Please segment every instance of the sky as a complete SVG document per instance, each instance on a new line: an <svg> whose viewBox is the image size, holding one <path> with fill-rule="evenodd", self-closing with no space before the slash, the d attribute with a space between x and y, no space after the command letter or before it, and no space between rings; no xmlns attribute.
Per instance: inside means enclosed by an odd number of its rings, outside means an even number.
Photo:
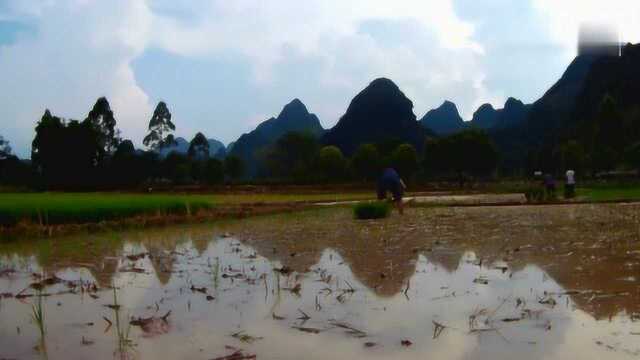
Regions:
<svg viewBox="0 0 640 360"><path fill-rule="evenodd" d="M378 76L393 79L412 101L418 118L447 99L456 103L464 119L469 119L480 105L488 102L500 109L509 96L533 103L557 80L576 54L578 30L582 23L616 25L623 42L640 42L640 0L307 0L0 0L0 135L9 140L16 155L28 158L35 125L46 109L63 118L84 119L99 96L107 96L123 136L140 147L154 108L159 101L167 102L177 128L176 135L191 139L197 131L228 144L270 117L278 115L283 106L295 98L301 99L310 111L318 115L324 127L332 127L345 112L352 98Z"/></svg>

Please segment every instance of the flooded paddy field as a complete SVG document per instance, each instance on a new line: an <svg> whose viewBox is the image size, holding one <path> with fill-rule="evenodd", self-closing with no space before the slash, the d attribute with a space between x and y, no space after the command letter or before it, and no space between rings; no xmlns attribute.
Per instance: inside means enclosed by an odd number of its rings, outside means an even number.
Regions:
<svg viewBox="0 0 640 360"><path fill-rule="evenodd" d="M586 205L410 208L403 217L394 213L388 220L356 221L348 208L331 208L208 225L0 243L0 359L130 359L368 359L372 358L523 359L632 359L640 356L640 205Z"/></svg>

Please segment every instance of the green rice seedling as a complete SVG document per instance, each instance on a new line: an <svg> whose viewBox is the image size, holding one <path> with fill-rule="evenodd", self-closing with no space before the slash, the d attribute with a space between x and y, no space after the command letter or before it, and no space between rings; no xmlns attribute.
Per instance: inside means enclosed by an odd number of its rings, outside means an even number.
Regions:
<svg viewBox="0 0 640 360"><path fill-rule="evenodd" d="M32 319L36 325L40 333L39 343L36 347L44 359L48 359L48 356L46 347L45 336L46 332L45 325L44 308L42 299L43 297L41 290L37 290L36 303L32 305Z"/></svg>
<svg viewBox="0 0 640 360"><path fill-rule="evenodd" d="M134 345L132 340L130 338L130 332L131 326L128 321L124 324L121 323L120 314L120 306L117 300L117 291L115 285L113 287L113 294L114 304L110 307L114 310L115 320L115 328L117 339L117 347L116 354L122 359L128 359L130 351Z"/></svg>
<svg viewBox="0 0 640 360"><path fill-rule="evenodd" d="M216 292L216 294L219 286L220 267L219 258L216 257L215 264L215 266L212 266L212 273L214 284L214 288Z"/></svg>
<svg viewBox="0 0 640 360"><path fill-rule="evenodd" d="M365 219L379 219L388 217L391 211L391 207L388 202L380 201L375 202L361 202L354 206L354 215L356 219L364 220Z"/></svg>
<svg viewBox="0 0 640 360"><path fill-rule="evenodd" d="M6 193L0 195L0 225L14 225L21 221L26 220L45 226L59 224L96 222L121 219L139 215L168 214L192 214L202 209L209 209L213 207L213 199L205 195L156 194L96 193Z"/></svg>
<svg viewBox="0 0 640 360"><path fill-rule="evenodd" d="M32 318L38 329L40 333L41 339L44 339L46 330L45 331L44 314L44 309L42 301L42 295L41 290L37 290L37 297L36 295L37 300L35 304L32 304Z"/></svg>

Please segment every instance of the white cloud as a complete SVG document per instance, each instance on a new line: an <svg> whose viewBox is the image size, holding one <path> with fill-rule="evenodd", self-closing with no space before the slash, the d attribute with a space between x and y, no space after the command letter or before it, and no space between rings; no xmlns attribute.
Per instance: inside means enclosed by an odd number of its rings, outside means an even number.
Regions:
<svg viewBox="0 0 640 360"><path fill-rule="evenodd" d="M358 0L352 1L330 0L263 2L242 0L238 1L214 1L193 9L192 20L186 23L182 17L157 16L154 21L153 45L183 56L211 57L240 54L251 61L257 86L268 89L274 78L273 65L285 62L294 62L291 53L300 58L314 57L320 59L320 67L309 70L320 74L317 85L329 92L342 89L349 98L377 76L391 77L416 103L417 116L421 116L429 107L438 105L446 98L459 101L464 114L470 115L473 110L470 105L496 99L478 80L483 78L476 59L483 54L482 46L473 41L473 25L457 18L451 1L431 1L411 0L391 2L380 0ZM401 28L405 35L394 44L383 44L376 38L361 32L361 25L370 20ZM336 112L319 112L326 125L332 125L346 108L342 108ZM336 105L320 101L308 104L313 109L335 109Z"/></svg>
<svg viewBox="0 0 640 360"><path fill-rule="evenodd" d="M259 2L251 0L198 2L182 5L173 2L151 1L44 0L29 2L10 0L9 13L16 17L37 18L38 33L34 38L2 49L0 75L10 84L0 102L4 117L12 119L6 134L25 155L35 122L46 107L65 117L83 118L97 96L105 95L110 99L123 134L139 144L151 109L147 96L136 83L130 63L147 48L156 47L182 56L201 58L241 58L252 65L256 87L267 92L277 77L286 78L286 73L273 71L276 65L308 58L319 59L317 68L307 69L315 74L317 93L336 93L345 98L336 105L335 97L316 97L314 103L308 104L312 111L317 107L325 123L329 125L336 121L353 95L376 76L387 76L393 79L419 104L418 115L441 101L443 96L462 100L463 112L472 110L466 104L476 103L489 91L481 86L467 88L461 93L449 91L463 88L466 83L477 83L479 68L474 59L482 55L482 47L472 40L473 26L462 21L455 15L451 1L430 1L410 0L399 2L359 0L345 2L334 0ZM383 44L377 39L361 31L361 25L370 20L412 24L407 33L407 43L400 38L398 44ZM281 97L292 98L299 95L291 93ZM238 119L249 123L253 119ZM446 79L454 79L453 86Z"/></svg>
<svg viewBox="0 0 640 360"><path fill-rule="evenodd" d="M157 48L184 57L202 59L220 59L248 63L253 72L253 86L269 103L258 106L244 119L226 119L215 124L196 124L193 118L180 129L234 126L238 135L255 122L256 116L277 111L291 98L300 97L328 126L336 122L354 95L376 77L385 76L394 80L415 103L418 117L447 98L457 103L464 117L468 119L479 104L490 102L499 107L508 95L498 83L487 88L489 58L496 69L503 61L484 51L489 48L476 37L474 23L460 18L454 9L453 0L307 0L256 1L252 0L195 0L185 3L172 0L5 0L0 9L0 19L24 20L37 26L35 36L21 37L16 44L0 47L0 77L6 85L0 91L0 130L22 156L27 155L35 123L46 107L63 117L83 118L98 96L108 96L124 134L139 145L152 109L149 99L137 82L130 64L148 48ZM612 22L618 25L624 41L640 41L640 2L635 0L585 1L530 0L541 20L548 22L548 34L562 51L557 56L568 61L575 53L578 26L582 21ZM507 25L503 35L513 40L513 25ZM238 99L239 103L251 105L253 99ZM528 37L535 37L541 34L521 34ZM494 22L502 23L497 13ZM498 81L509 81L507 76Z"/></svg>
<svg viewBox="0 0 640 360"><path fill-rule="evenodd" d="M21 1L10 2L10 9L18 9L13 14L25 16L40 16L37 25L37 34L13 45L0 47L0 77L5 85L0 89L0 110L3 134L11 141L20 156L28 156L34 126L46 108L50 108L54 114L68 118L83 119L91 108L98 97L107 95L115 112L119 127L127 137L141 138L151 112L146 94L137 86L129 63L146 48L146 35L150 25L151 15L144 2L123 0L111 1L90 1L67 0L34 2L30 9Z"/></svg>
<svg viewBox="0 0 640 360"><path fill-rule="evenodd" d="M640 1L634 0L565 0L561 1L553 0L533 0L534 6L543 13L548 20L550 31L556 41L562 45L571 56L575 55L576 46L580 25L586 23L604 24L617 27L622 42L640 42Z"/></svg>

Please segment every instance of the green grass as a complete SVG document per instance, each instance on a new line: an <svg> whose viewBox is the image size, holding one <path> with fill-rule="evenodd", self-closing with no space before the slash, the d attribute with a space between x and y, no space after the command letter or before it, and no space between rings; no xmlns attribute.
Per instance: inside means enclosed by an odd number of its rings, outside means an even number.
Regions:
<svg viewBox="0 0 640 360"><path fill-rule="evenodd" d="M0 225L12 225L22 220L27 219L36 223L49 224L99 222L106 220L120 219L142 214L164 213L171 214L182 214L213 206L214 202L211 197L190 195L166 195L91 193L6 193L0 195Z"/></svg>
<svg viewBox="0 0 640 360"><path fill-rule="evenodd" d="M636 186L632 187L605 187L583 188L577 188L577 196L588 200L597 202L602 201L638 200L640 200L640 186Z"/></svg>
<svg viewBox="0 0 640 360"><path fill-rule="evenodd" d="M42 295L41 290L37 290L37 302L32 305L32 319L35 323L40 333L41 339L43 342L46 331L45 329L44 318L44 310L42 302Z"/></svg>
<svg viewBox="0 0 640 360"><path fill-rule="evenodd" d="M219 194L213 195L213 199L219 204L237 204L260 203L279 203L302 202L329 202L348 201L372 199L375 195L374 190L367 192L330 193L274 193L252 194Z"/></svg>
<svg viewBox="0 0 640 360"><path fill-rule="evenodd" d="M374 194L362 192L347 193L273 194L254 194L250 193L230 194L191 194L187 195L166 193L151 194L137 193L71 193L53 192L51 193L0 193L0 225L9 226L14 225L23 220L28 220L34 223L48 225L78 223L96 223L102 221L123 219L138 215L151 214L184 214L188 212L193 213L201 209L209 209L215 206L267 203L314 202L326 202L369 199Z"/></svg>
<svg viewBox="0 0 640 360"><path fill-rule="evenodd" d="M388 202L377 201L379 202L362 202L355 205L353 210L355 218L360 220L367 219L375 219L386 218L390 214L391 208Z"/></svg>

